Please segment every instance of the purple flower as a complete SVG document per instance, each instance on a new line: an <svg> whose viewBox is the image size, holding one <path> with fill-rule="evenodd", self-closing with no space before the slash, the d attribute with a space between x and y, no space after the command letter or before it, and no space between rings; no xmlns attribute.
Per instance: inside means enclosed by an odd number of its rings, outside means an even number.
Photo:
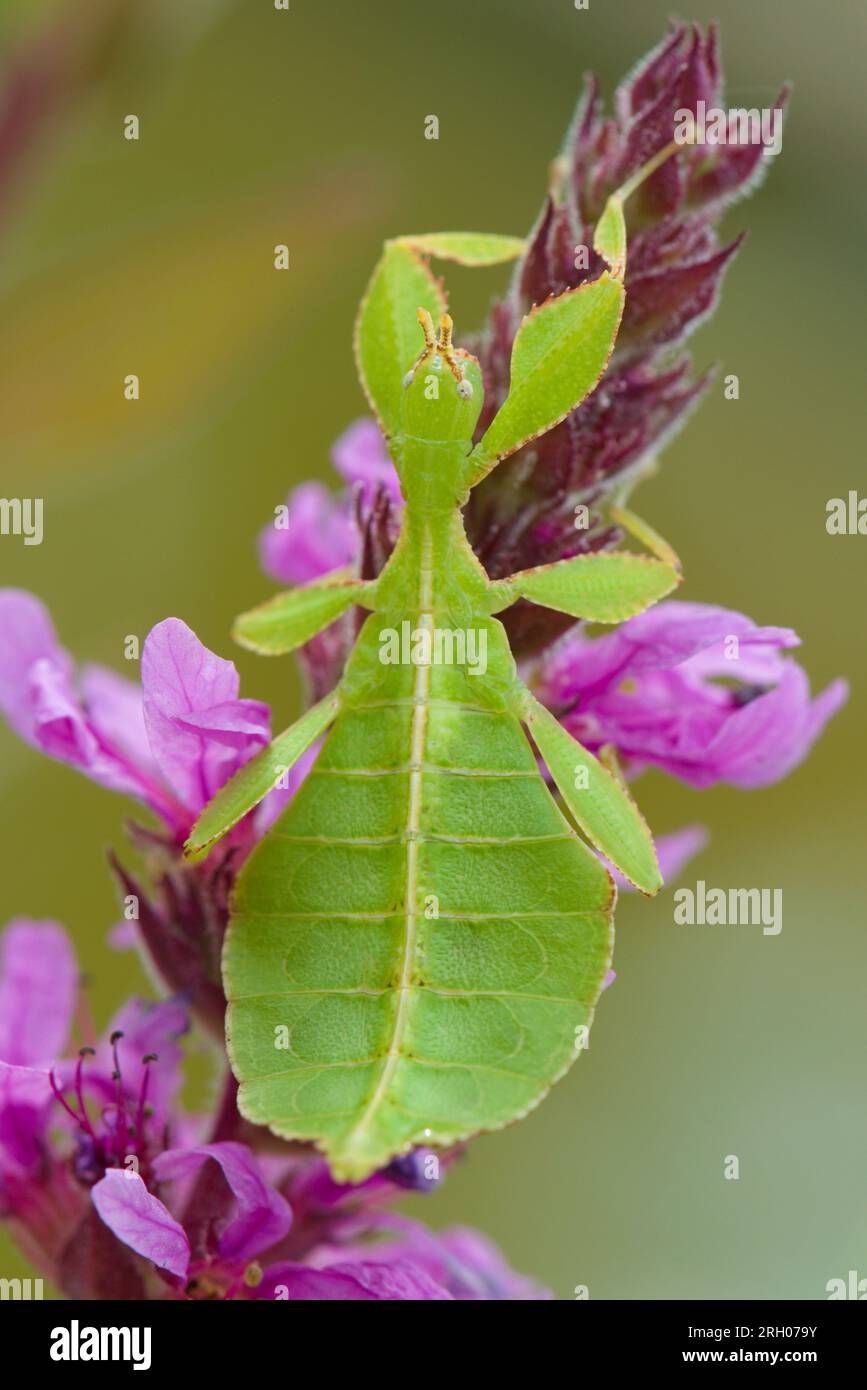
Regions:
<svg viewBox="0 0 867 1390"><path fill-rule="evenodd" d="M424 1270L408 1261L360 1260L318 1268L289 1262L271 1267L257 1297L298 1301L413 1301L450 1300L453 1296Z"/></svg>
<svg viewBox="0 0 867 1390"><path fill-rule="evenodd" d="M67 1043L69 1025L78 991L79 977L77 963L66 933L59 924L20 918L9 924L0 938L0 1059L12 1064L30 1067L47 1067L61 1054Z"/></svg>
<svg viewBox="0 0 867 1390"><path fill-rule="evenodd" d="M205 1270L210 1283L225 1289L242 1277L253 1255L284 1238L292 1222L288 1201L268 1185L248 1147L238 1142L190 1143L184 1147L167 1147L169 1134L193 1136L173 1109L180 1078L181 1051L177 1040L187 1027L186 1009L175 1000L152 1004L133 999L118 1012L101 1040L70 1062L58 1057L65 1047L77 994L77 967L64 931L56 922L36 923L21 919L9 924L0 940L0 1196L7 1215L29 1232L31 1246L41 1255L51 1276L62 1280L57 1256L88 1217L90 1201L100 1219L126 1247L182 1282ZM182 1199L186 1227L157 1194L167 1187ZM197 1172L213 1161L219 1179L196 1189ZM216 1233L203 1243L197 1222Z"/></svg>
<svg viewBox="0 0 867 1390"><path fill-rule="evenodd" d="M42 1121L53 1096L63 1110L65 1130L76 1138L79 1159L84 1152L97 1165L121 1164L132 1154L141 1166L150 1162L155 1134L164 1124L180 1081L181 1052L177 1040L188 1028L187 1010L178 1000L153 1004L131 999L115 1016L101 1039L82 1049L76 1061L63 1060L78 994L78 968L64 929L55 922L35 922L24 918L12 920L0 937L0 1059L10 1068L29 1071L29 1096ZM94 1120L85 1101L99 1105L100 1116ZM45 1140L46 1135L34 1127L33 1134Z"/></svg>
<svg viewBox="0 0 867 1390"><path fill-rule="evenodd" d="M392 502L401 506L402 500L398 479L378 425L371 419L361 418L348 427L333 445L332 459L336 468L350 488L359 492L365 505L372 505L380 488L384 489Z"/></svg>
<svg viewBox="0 0 867 1390"><path fill-rule="evenodd" d="M55 758L79 769L99 784L135 797L159 817L169 835L130 824L128 830L138 849L147 853L155 889L149 893L111 853L112 867L125 896L137 902L137 916L115 940L144 946L167 990L185 995L197 1019L222 1041L225 1006L219 967L221 943L227 920L229 895L238 867L305 778L317 750L309 750L292 769L287 786L271 791L250 816L238 823L205 865L191 867L180 860L180 847L200 811L225 782L271 738L268 706L239 696L239 676L233 663L210 652L181 620L172 617L156 625L145 640L141 662L141 688L102 667L86 667L76 676L72 660L60 645L45 607L33 595L17 590L0 590L0 708L20 737Z"/></svg>
<svg viewBox="0 0 867 1390"><path fill-rule="evenodd" d="M741 614L708 605L669 601L631 620L609 635L594 640L575 630L547 657L534 682L538 694L576 738L595 750L612 743L632 773L652 764L697 788L725 782L744 788L762 787L782 778L801 762L824 727L848 697L846 682L837 679L813 700L803 668L781 653L800 644L795 632L785 628L759 627Z"/></svg>
<svg viewBox="0 0 867 1390"><path fill-rule="evenodd" d="M242 1283L249 1264L261 1251L281 1241L291 1227L292 1213L287 1200L268 1186L250 1150L243 1144L229 1141L165 1150L153 1164L156 1183L185 1186L184 1213L193 1213L191 1181L204 1165L215 1164L220 1186L220 1231L210 1251L195 1251L190 1234L159 1197L152 1195L141 1178L112 1168L93 1187L92 1198L101 1219L125 1245L184 1282L206 1280L212 1289L227 1293L237 1283ZM212 1221L215 1213L213 1203L207 1217ZM188 1217L191 1228L196 1219Z"/></svg>
<svg viewBox="0 0 867 1390"><path fill-rule="evenodd" d="M189 1243L183 1229L160 1200L150 1194L143 1180L135 1173L115 1169L107 1172L95 1185L92 1191L92 1200L101 1219L124 1244L156 1265L179 1278L186 1278L189 1264Z"/></svg>
<svg viewBox="0 0 867 1390"><path fill-rule="evenodd" d="M304 483L290 492L286 507L259 535L260 561L265 572L282 584L303 585L335 570L350 567L367 579L380 572L396 540L398 518L403 505L397 475L376 422L363 418L350 425L332 447L332 461L348 487L338 495L316 482ZM327 694L339 678L358 629L357 610L351 610L302 647L298 655L306 673L314 701Z"/></svg>
<svg viewBox="0 0 867 1390"><path fill-rule="evenodd" d="M304 584L328 572L355 563L361 551L361 538L353 514L353 504L365 511L372 509L381 489L395 507L401 504L397 476L377 424L369 419L360 419L346 429L332 447L332 461L348 487L348 494L337 496L320 483L304 483L289 493L286 512L262 530L259 540L260 558L263 569L277 581L293 585Z"/></svg>
<svg viewBox="0 0 867 1390"><path fill-rule="evenodd" d="M63 1283L66 1268L70 1287L78 1288L78 1277L66 1264L90 1217L90 1188L109 1167L135 1167L146 1173L165 1141L173 1098L180 1082L178 1038L188 1025L186 1009L175 1000L152 1005L135 999L120 1010L102 1038L83 1048L75 1061L62 1058L78 996L77 964L59 924L18 919L7 926L0 941L0 1212L11 1219L30 1256L46 1276Z"/></svg>
<svg viewBox="0 0 867 1390"><path fill-rule="evenodd" d="M310 482L300 485L291 492L287 500L287 513L263 528L259 540L260 561L265 572L282 584L301 585L326 573L350 565L358 548L358 539L347 500L339 499L322 483Z"/></svg>
<svg viewBox="0 0 867 1390"><path fill-rule="evenodd" d="M239 698L239 676L233 663L216 656L200 643L193 632L179 619L168 618L152 629L143 646L141 666L144 718L153 758L164 780L193 818L237 769L270 740L269 708L258 701Z"/></svg>
<svg viewBox="0 0 867 1390"><path fill-rule="evenodd" d="M235 665L212 654L180 619L168 618L152 629L145 642L141 662L142 690L103 667L85 667L76 680L72 659L59 644L50 617L38 599L24 591L0 590L0 709L19 736L51 756L79 769L102 786L136 797L158 815L177 838L183 838L199 812L224 781L270 739L269 710L260 702L239 698L239 680Z"/></svg>
<svg viewBox="0 0 867 1390"><path fill-rule="evenodd" d="M210 1160L217 1164L237 1206L237 1211L218 1237L218 1251L222 1259L233 1262L246 1262L256 1254L281 1240L291 1225L291 1211L285 1199L268 1187L245 1145L234 1142L223 1142L182 1149L168 1150L157 1159L154 1166L157 1179L163 1182L188 1178Z"/></svg>
<svg viewBox="0 0 867 1390"><path fill-rule="evenodd" d="M18 919L0 935L0 1211L10 1219L33 1261L71 1297L380 1300L523 1297L525 1285L479 1237L431 1236L415 1223L389 1221L380 1209L411 1186L433 1188L425 1150L358 1186L334 1184L321 1157L272 1139L260 1155L235 1137L202 1138L203 1122L181 1115L177 1103L182 1058L179 1039L187 1027L186 1008L174 999L155 1004L133 999L119 1010L103 1036L70 1061L63 1058L78 994L78 966L64 931L57 923ZM241 1129L231 1088L220 1125ZM250 1129L243 1133L254 1143L262 1135Z"/></svg>
<svg viewBox="0 0 867 1390"><path fill-rule="evenodd" d="M158 781L143 744L143 725L140 701L136 703L134 686L101 670L84 673L77 689L72 660L59 644L50 617L41 602L26 592L9 589L0 591L0 709L19 736L47 754L78 768L104 787L139 798L171 824L179 809ZM92 711L86 693L88 682L97 697Z"/></svg>
<svg viewBox="0 0 867 1390"><path fill-rule="evenodd" d="M369 1222L369 1230L385 1238L371 1244L358 1242L347 1251L337 1248L322 1251L315 1258L322 1266L320 1273L334 1278L336 1290L353 1276L369 1286L375 1266L380 1266L382 1280L388 1273L400 1286L411 1270L411 1278L417 1283L422 1279L442 1292L438 1294L403 1292L383 1295L387 1297L417 1298L438 1297L469 1301L534 1301L550 1298L548 1291L510 1269L495 1244L474 1230L458 1228L435 1235L419 1223L404 1217L384 1213ZM360 1296L335 1291L334 1297Z"/></svg>

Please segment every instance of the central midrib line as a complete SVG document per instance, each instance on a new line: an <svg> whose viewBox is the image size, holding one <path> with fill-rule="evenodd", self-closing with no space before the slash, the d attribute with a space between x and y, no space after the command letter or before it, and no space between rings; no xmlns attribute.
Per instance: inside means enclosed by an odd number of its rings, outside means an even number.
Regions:
<svg viewBox="0 0 867 1390"><path fill-rule="evenodd" d="M398 1000L391 1040L380 1077L355 1130L356 1136L362 1131L376 1111L389 1086L398 1062L407 1021L411 983L415 960L417 928L417 890L419 839L423 786L423 759L427 728L430 682L430 665L420 664L416 667L413 689L413 710L411 723L409 788L406 825L405 896L404 946L397 995ZM426 526L422 535L417 608L422 626L427 631L433 626L432 605L433 574L431 533Z"/></svg>

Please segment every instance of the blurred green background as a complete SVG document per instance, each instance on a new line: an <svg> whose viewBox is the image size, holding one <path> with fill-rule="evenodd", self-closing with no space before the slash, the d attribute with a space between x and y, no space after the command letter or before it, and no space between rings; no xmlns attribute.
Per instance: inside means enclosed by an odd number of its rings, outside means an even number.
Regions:
<svg viewBox="0 0 867 1390"><path fill-rule="evenodd" d="M65 10L75 21L59 45L61 69L78 66L38 141L24 151L20 176L0 205L0 450L3 494L45 497L45 543L0 542L0 582L30 588L50 604L64 643L79 656L125 670L123 639L174 613L241 669L244 693L271 701L279 728L299 711L302 693L290 660L268 663L231 648L230 618L272 590L257 568L254 535L296 481L330 477L329 444L364 409L350 353L353 314L383 237L414 229L464 227L523 233L534 219L585 69L596 69L607 91L665 31L665 0L593 0L585 13L566 0L437 0L436 6L297 0L282 14L271 3L2 3L0 15L5 68ZM661 476L642 490L639 509L674 542L685 563L684 597L740 608L759 621L796 626L815 689L840 673L850 676L854 696L807 763L779 787L746 795L724 788L697 794L653 773L640 786L643 809L658 832L701 819L713 838L685 881L784 888L784 929L674 927L671 889L654 901L620 901L615 985L601 1003L589 1052L526 1122L477 1142L437 1195L410 1205L434 1225L468 1222L492 1234L514 1264L568 1298L583 1283L593 1298L824 1298L827 1280L867 1266L863 882L864 538L826 535L825 501L864 486L863 435L852 405L863 398L864 14L846 0L694 0L685 17L721 20L729 104L768 105L784 77L795 82L782 153L761 191L729 212L726 230L752 229L714 319L692 340L698 364L721 363L719 383L665 455ZM0 728L0 921L17 913L60 918L75 935L99 1023L144 979L135 960L103 946L118 909L103 850L122 843L123 802L20 744ZM450 274L458 333L479 323L504 271ZM723 400L721 373L740 375L740 401ZM123 401L122 379L140 373L142 400ZM289 244L290 272L272 269L273 246ZM126 114L142 119L138 144L121 138ZM18 1257L1 1244L0 1273L21 1271ZM723 1180L725 1155L740 1156L740 1181ZM439 115L440 141L423 139L424 116Z"/></svg>

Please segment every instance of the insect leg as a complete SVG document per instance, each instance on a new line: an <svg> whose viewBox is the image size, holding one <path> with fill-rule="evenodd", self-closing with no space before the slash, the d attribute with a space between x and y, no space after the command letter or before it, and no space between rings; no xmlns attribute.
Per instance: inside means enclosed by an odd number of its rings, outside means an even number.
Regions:
<svg viewBox="0 0 867 1390"><path fill-rule="evenodd" d="M333 721L340 709L341 700L339 685L235 773L203 810L195 824L184 847L185 858L195 860L203 858L211 847L268 794L280 779Z"/></svg>
<svg viewBox="0 0 867 1390"><path fill-rule="evenodd" d="M624 784L574 738L519 680L513 688L512 705L515 713L524 723L567 807L578 825L598 851L641 891L649 895L656 893L662 884L653 841L645 820Z"/></svg>
<svg viewBox="0 0 867 1390"><path fill-rule="evenodd" d="M263 604L239 616L233 626L233 636L240 645L264 655L280 655L294 650L326 627L354 604L372 607L375 584L363 581L343 579L340 572L311 584L279 594Z"/></svg>
<svg viewBox="0 0 867 1390"><path fill-rule="evenodd" d="M493 585L492 601L497 605L492 611L499 611L521 598L575 617L602 623L618 623L642 612L674 589L680 581L680 570L670 549L667 554L675 560L647 557L624 552L605 552L579 556L520 572Z"/></svg>

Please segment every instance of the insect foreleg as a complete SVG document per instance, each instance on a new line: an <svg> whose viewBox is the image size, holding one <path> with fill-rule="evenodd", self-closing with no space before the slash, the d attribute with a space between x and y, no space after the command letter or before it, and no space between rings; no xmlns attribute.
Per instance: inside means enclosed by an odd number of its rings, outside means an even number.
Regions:
<svg viewBox="0 0 867 1390"><path fill-rule="evenodd" d="M681 579L679 568L669 561L626 553L606 552L576 557L520 572L493 585L494 613L522 598L577 618L603 623L617 623L642 612L674 589Z"/></svg>
<svg viewBox="0 0 867 1390"><path fill-rule="evenodd" d="M373 607L374 583L343 578L343 572L337 572L333 577L327 576L315 583L279 594L263 604L239 616L233 626L233 636L240 645L264 655L283 655L302 645L355 604L367 607Z"/></svg>

